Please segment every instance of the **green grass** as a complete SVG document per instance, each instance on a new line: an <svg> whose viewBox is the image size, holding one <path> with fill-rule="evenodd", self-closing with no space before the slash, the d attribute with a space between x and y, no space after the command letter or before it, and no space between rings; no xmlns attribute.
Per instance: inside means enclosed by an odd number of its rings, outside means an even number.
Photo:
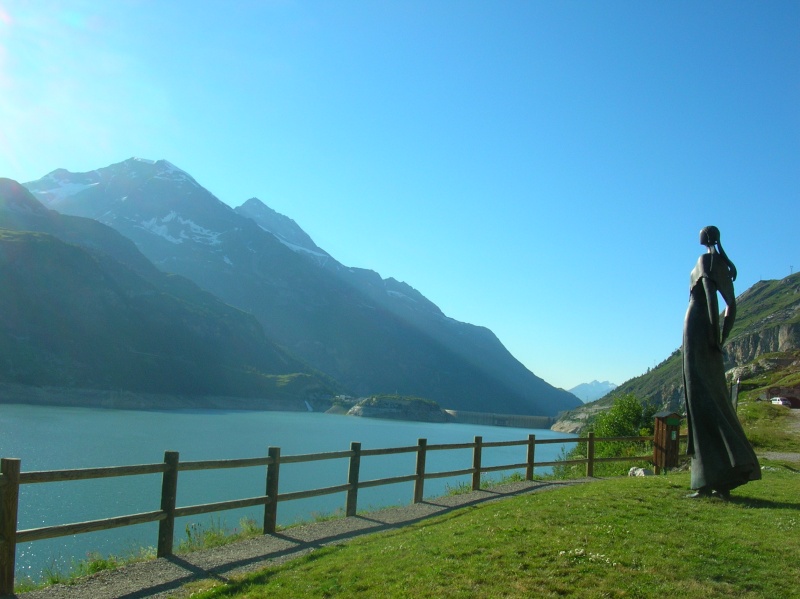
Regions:
<svg viewBox="0 0 800 599"><path fill-rule="evenodd" d="M786 407L774 405L768 402L747 401L739 405L737 412L748 439L757 451L775 451L796 452L800 451L800 432L791 429L789 423L794 417Z"/></svg>
<svg viewBox="0 0 800 599"><path fill-rule="evenodd" d="M524 476L518 472L514 472L510 474L501 476L499 479L489 476L482 476L480 483L480 489L490 489L497 486L516 482L525 481ZM445 496L454 496L472 492L472 487L471 483L465 482L461 482L454 485L445 484ZM536 479L543 478L537 476Z"/></svg>
<svg viewBox="0 0 800 599"><path fill-rule="evenodd" d="M197 599L303 597L654 597L800 597L796 582L800 577L800 502L797 497L800 473L780 466L765 470L764 479L735 490L732 501L686 499L690 479L687 473L641 478L613 478L463 509L392 532L365 537L341 546L322 549L281 566L269 568L226 584L214 580L183 589Z"/></svg>
<svg viewBox="0 0 800 599"><path fill-rule="evenodd" d="M154 547L143 547L130 554L118 556L114 555L105 556L94 552L88 554L85 560L74 560L71 568L66 572L57 568L46 568L38 581L29 577L18 579L15 585L15 593L29 592L56 584L70 585L78 583L83 578L105 570L112 570L130 564L155 559L156 551Z"/></svg>
<svg viewBox="0 0 800 599"><path fill-rule="evenodd" d="M226 527L221 519L212 517L209 524L191 523L185 526L185 536L178 544L176 553L185 553L222 546L257 536L262 535L262 529L255 520L247 518L240 519L240 527L231 530Z"/></svg>
<svg viewBox="0 0 800 599"><path fill-rule="evenodd" d="M800 281L800 272L780 280L759 281L738 298L740 307L737 313L736 325L732 333L732 337L745 333L763 324L766 319L778 313L790 310L797 302L796 288ZM787 315L781 319L782 323L798 322L800 315L795 313L794 317Z"/></svg>

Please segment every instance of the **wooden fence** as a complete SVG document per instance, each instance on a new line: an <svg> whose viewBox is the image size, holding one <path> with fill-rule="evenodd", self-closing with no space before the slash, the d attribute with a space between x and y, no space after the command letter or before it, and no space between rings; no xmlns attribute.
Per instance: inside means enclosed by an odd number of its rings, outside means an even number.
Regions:
<svg viewBox="0 0 800 599"><path fill-rule="evenodd" d="M219 460L180 462L178 452L166 451L163 463L82 469L22 472L20 459L3 457L0 461L0 596L13 593L16 544L158 521L157 557L173 555L175 518L264 505L263 534L273 534L276 530L278 503L336 493L346 493L345 516L355 516L359 489L413 481L413 503L423 502L424 481L437 478L471 475L473 491L479 489L482 474L497 471L525 469L525 480L533 480L535 467L586 464L586 477L593 477L596 463L618 461L653 461L654 455L631 457L595 458L595 443L613 441L653 442L654 436L595 438L592 432L586 438L536 439L535 434L518 441L483 442L482 437L476 436L473 442L456 444L427 444L427 439L419 439L416 446L362 450L360 443L352 443L348 451L282 456L280 448L271 446L266 457ZM20 485L139 475L162 474L160 509L152 511L82 522L17 530ZM178 507L176 501L179 472L247 467L266 466L265 493L259 496L212 503ZM345 483L336 486L285 493L279 491L280 469L283 465L333 459L349 459L348 477ZM413 474L363 481L359 477L361 458L391 454L416 453L416 468ZM472 467L447 472L426 472L426 457L429 451L472 449ZM536 445L586 442L587 454L583 459L535 462ZM500 466L482 466L483 449L523 445L526 449L525 461Z"/></svg>

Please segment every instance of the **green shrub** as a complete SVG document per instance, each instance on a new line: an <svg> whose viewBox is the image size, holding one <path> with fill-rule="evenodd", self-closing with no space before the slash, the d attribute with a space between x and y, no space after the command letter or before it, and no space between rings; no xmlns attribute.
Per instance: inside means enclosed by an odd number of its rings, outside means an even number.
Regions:
<svg viewBox="0 0 800 599"><path fill-rule="evenodd" d="M612 407L599 414L587 428L586 433L591 432L598 438L652 436L654 428L654 407L644 404L633 394L625 394L615 398ZM597 441L594 448L596 458L617 457L633 457L647 455L653 446L648 442L614 441ZM594 464L594 476L609 476L624 475L632 466L649 467L648 461L626 461ZM573 478L586 476L586 464L565 464L554 466L553 473L556 478ZM561 455L559 459L563 462L587 458L587 442L580 442L570 451Z"/></svg>

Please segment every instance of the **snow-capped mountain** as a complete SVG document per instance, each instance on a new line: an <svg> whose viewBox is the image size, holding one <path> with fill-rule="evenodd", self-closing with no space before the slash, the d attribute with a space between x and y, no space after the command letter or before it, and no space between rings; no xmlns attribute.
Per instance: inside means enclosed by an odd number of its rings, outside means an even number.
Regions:
<svg viewBox="0 0 800 599"><path fill-rule="evenodd" d="M185 278L161 272L130 241L115 230L92 219L63 215L42 205L28 190L14 181L0 178L0 276L4 283L0 291L0 381L35 386L72 387L159 394L166 408L172 394L260 398L273 396L291 387L296 396L318 397L330 392L328 381L310 372L308 367L268 340L255 318L224 303ZM73 182L67 182L67 190L79 187Z"/></svg>
<svg viewBox="0 0 800 599"><path fill-rule="evenodd" d="M140 251L164 271L181 274L228 303L256 316L270 338L358 395L386 392L421 396L436 400L445 408L503 413L551 415L579 404L575 396L547 384L520 364L488 329L451 320L412 286L367 270L342 266L317 245L295 222L252 198L235 210L220 201L185 172L166 161L129 160L87 173L57 171L26 185L44 204L63 213L89 217L109 225L135 242Z"/></svg>
<svg viewBox="0 0 800 599"><path fill-rule="evenodd" d="M618 387L617 385L608 381L601 382L596 380L589 383L583 383L569 390L574 395L585 403L587 403L603 397Z"/></svg>
<svg viewBox="0 0 800 599"><path fill-rule="evenodd" d="M210 246L220 245L220 235L234 227L238 220L230 208L204 189L189 175L165 160L154 161L133 158L121 163L86 173L71 173L63 169L59 169L25 186L45 205L60 212L92 218L119 229L141 229L175 246L187 242Z"/></svg>

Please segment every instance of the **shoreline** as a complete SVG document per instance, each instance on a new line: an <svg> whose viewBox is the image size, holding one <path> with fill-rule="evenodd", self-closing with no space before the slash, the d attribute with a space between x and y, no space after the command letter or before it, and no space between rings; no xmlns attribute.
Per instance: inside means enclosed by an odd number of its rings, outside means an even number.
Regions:
<svg viewBox="0 0 800 599"><path fill-rule="evenodd" d="M96 389L75 389L59 387L38 387L7 383L0 383L0 404L15 404L62 407L79 407L105 409L169 411L191 409L257 411L270 411L325 412L332 403L326 400L274 399L221 396L192 396L140 393L121 390L117 391ZM310 404L313 410L308 409Z"/></svg>
<svg viewBox="0 0 800 599"><path fill-rule="evenodd" d="M191 410L234 411L328 413L334 415L349 415L327 399L251 398L227 396L192 396L140 393L122 390L78 389L44 386L40 387L0 382L0 405L6 404L124 410L163 411ZM471 412L443 409L442 413L447 417L440 423L469 424L504 427L547 429L562 432L552 427L556 419L543 416L517 415ZM353 417L366 418L393 419L409 422L426 422L418 418L400 418L385 416L348 414Z"/></svg>

